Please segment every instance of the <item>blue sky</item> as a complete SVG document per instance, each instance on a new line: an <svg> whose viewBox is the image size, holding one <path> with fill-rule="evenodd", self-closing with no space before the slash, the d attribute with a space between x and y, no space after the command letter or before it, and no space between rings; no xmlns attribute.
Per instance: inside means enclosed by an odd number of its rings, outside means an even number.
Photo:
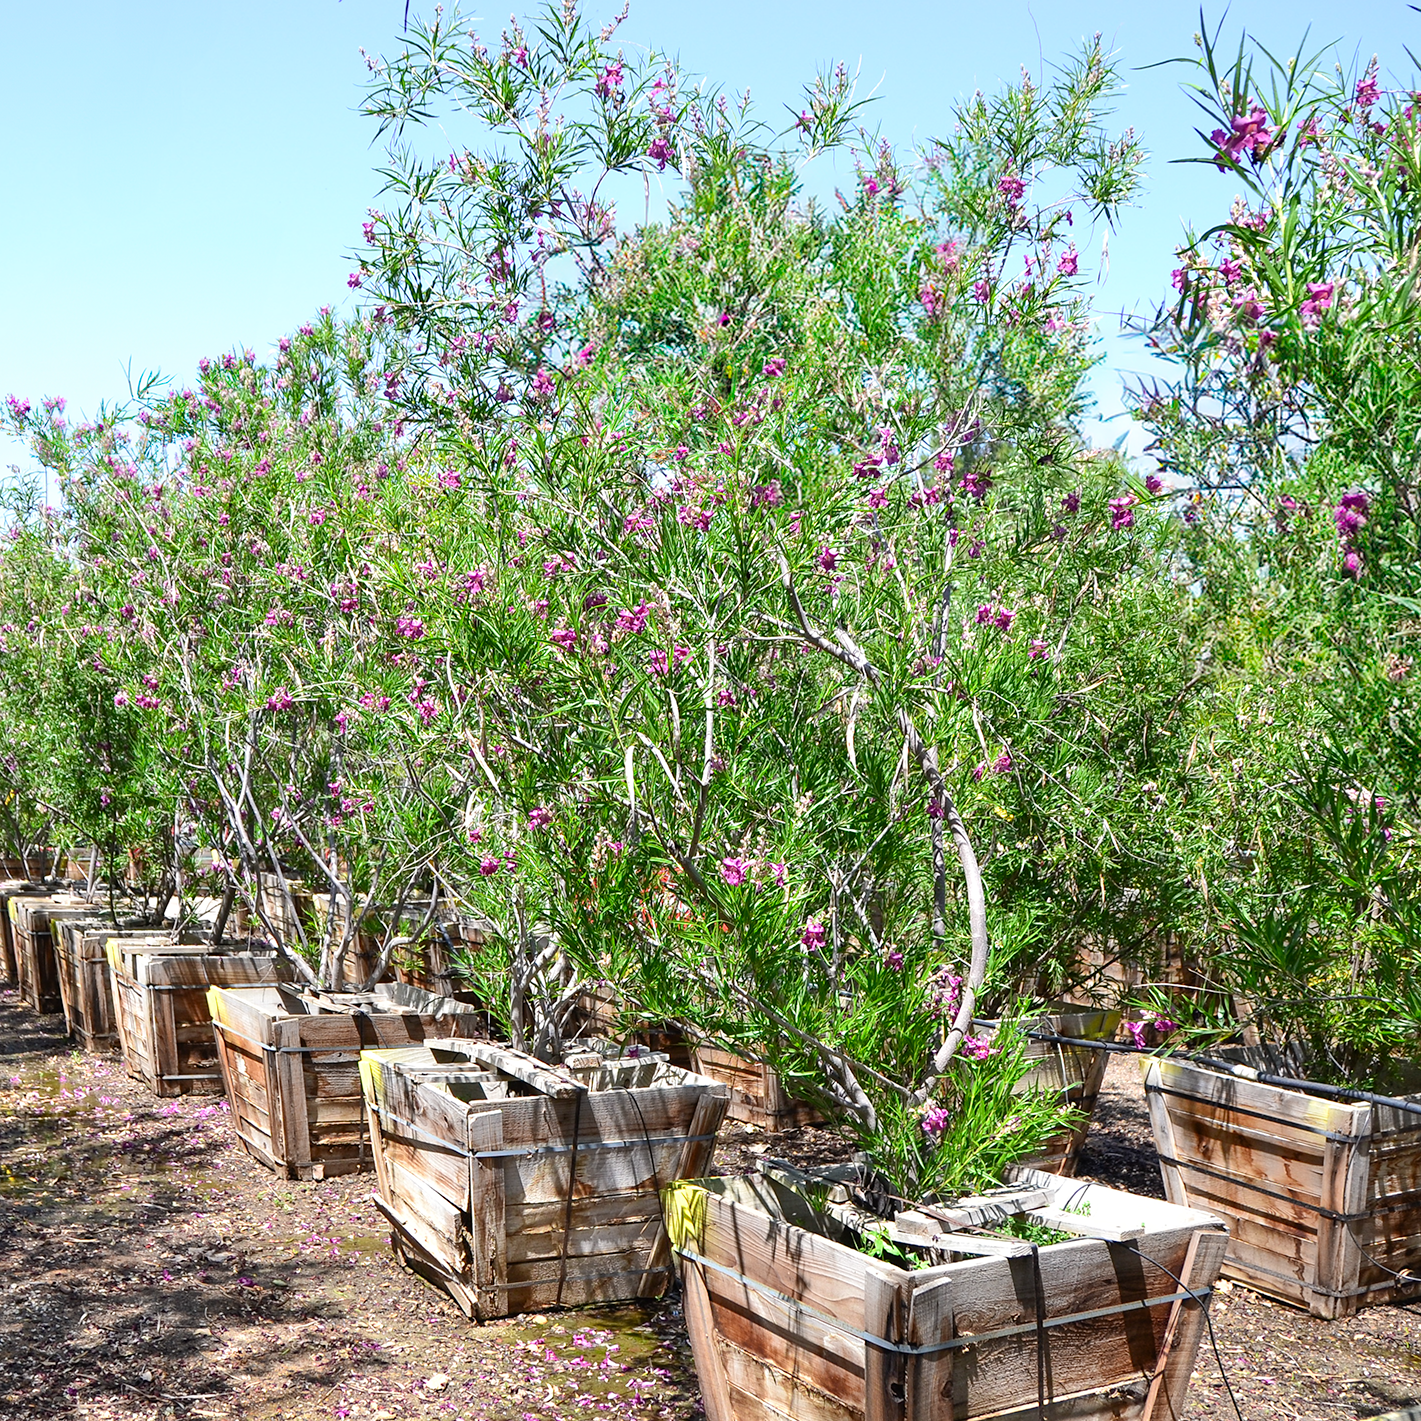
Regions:
<svg viewBox="0 0 1421 1421"><path fill-rule="evenodd" d="M186 377L200 356L242 345L264 352L319 305L347 301L348 256L379 187L372 126L357 112L366 71L360 52L394 48L404 0L308 0L114 4L76 0L60 9L9 1L0 7L7 43L0 67L5 202L0 230L0 394L65 395L72 411L92 412L100 399L124 396L126 367ZM1191 49L1199 9L1180 0L912 2L634 0L622 42L677 53L690 71L752 95L768 113L795 99L816 70L840 59L861 70L861 91L877 90L874 118L896 144L924 140L945 129L954 98L1051 63L1097 29L1119 54L1128 86L1117 120L1134 125L1151 152L1145 194L1110 240L1110 273L1098 299L1107 336L1114 311L1147 309L1166 287L1173 246L1185 220L1206 223L1228 209L1232 181L1205 168L1169 165L1190 147L1193 113L1172 72L1140 68ZM1314 41L1340 40L1344 57L1381 53L1384 74L1409 71L1402 45L1421 50L1421 20L1403 0L1320 0L1311 7L1277 0L1234 0L1225 33L1246 27L1276 51L1291 55L1308 24ZM1136 343L1107 339L1108 368L1096 379L1103 413L1118 408L1119 372L1146 368ZM497 34L505 11L465 7L482 32ZM29 462L16 444L0 441L0 465ZM604 19L621 0L601 0L588 13Z"/></svg>

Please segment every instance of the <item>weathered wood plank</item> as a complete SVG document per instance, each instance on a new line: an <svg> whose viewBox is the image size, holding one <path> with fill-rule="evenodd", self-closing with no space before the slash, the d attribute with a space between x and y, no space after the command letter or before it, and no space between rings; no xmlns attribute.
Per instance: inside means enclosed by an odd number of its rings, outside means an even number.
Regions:
<svg viewBox="0 0 1421 1421"><path fill-rule="evenodd" d="M856 1421L859 1413L846 1406L829 1392L814 1387L798 1372L788 1372L762 1362L756 1357L732 1345L722 1345L727 1380L737 1420L755 1418L794 1418L798 1421Z"/></svg>
<svg viewBox="0 0 1421 1421"><path fill-rule="evenodd" d="M1199 1338L1177 1324L1173 1275L1183 1270L1192 1241L1205 1233L1213 1242L1194 1246L1199 1289L1212 1285L1226 1240L1221 1228L1200 1213L1099 1189L1089 1213L1118 1229L1133 1216L1144 1221L1141 1243L1080 1239L1039 1249L1040 1281L1047 1328L1037 1333L1035 1259L985 1258L903 1273L853 1250L756 1211L777 1208L777 1196L744 1180L706 1180L673 1190L679 1234L690 1248L729 1269L729 1276L685 1259L685 1276L705 1293L705 1318L688 1304L687 1315L698 1360L718 1346L732 1403L738 1409L752 1384L760 1401L795 1421L816 1417L828 1398L857 1417L904 1414L904 1419L1032 1415L1040 1364L1052 1396L1067 1402L1054 1416L1138 1416L1151 1380L1175 1353L1187 1379ZM903 1337L893 1310L907 1304L907 1336L915 1348L961 1338L962 1346L907 1357L901 1384L894 1370L904 1355L870 1339ZM860 1390L831 1366L846 1343L859 1351ZM1051 1182L1054 1208L1071 1196L1070 1183L1026 1170L1024 1183ZM838 1343L826 1342L826 1315L841 1319ZM1100 1309L1133 1302L1149 1304L1102 1314ZM896 1292L896 1305L884 1302L884 1279ZM1179 1399L1173 1369L1165 1380ZM682 1197L700 1189L695 1208ZM804 1299L804 1311L779 1297Z"/></svg>
<svg viewBox="0 0 1421 1421"><path fill-rule="evenodd" d="M1206 1320L1205 1303L1186 1298L1173 1303L1145 1403L1142 1421L1172 1421L1183 1414L1190 1374ZM1217 1277L1227 1249L1227 1235L1214 1231L1199 1231L1191 1238L1179 1276L1183 1288L1198 1292L1200 1279Z"/></svg>
<svg viewBox="0 0 1421 1421"><path fill-rule="evenodd" d="M906 1405L906 1360L903 1354L891 1348L864 1341L863 1400L865 1421L903 1421ZM897 1280L869 1267L863 1274L864 1332L890 1343L906 1342L905 1298Z"/></svg>
<svg viewBox="0 0 1421 1421"><path fill-rule="evenodd" d="M504 1173L496 1155L504 1146L502 1114L494 1110L468 1113L463 1140L467 1152L468 1200L474 1290L480 1317L490 1318L500 1316L507 1306L510 1258Z"/></svg>
<svg viewBox="0 0 1421 1421"><path fill-rule="evenodd" d="M955 1352L945 1350L918 1356L909 1370L905 1384L905 1408L907 1421L952 1421L954 1414L954 1378ZM908 1300L907 1339L913 1346L930 1347L956 1337L953 1303L954 1278L949 1275L913 1289Z"/></svg>
<svg viewBox="0 0 1421 1421"><path fill-rule="evenodd" d="M1147 1080L1185 1096L1201 1097L1214 1106L1235 1107L1257 1112L1250 1122L1255 1125L1271 1121L1280 1127L1291 1125L1340 1134L1358 1134L1355 1125L1356 1107L1214 1071L1174 1059L1155 1058L1148 1069Z"/></svg>

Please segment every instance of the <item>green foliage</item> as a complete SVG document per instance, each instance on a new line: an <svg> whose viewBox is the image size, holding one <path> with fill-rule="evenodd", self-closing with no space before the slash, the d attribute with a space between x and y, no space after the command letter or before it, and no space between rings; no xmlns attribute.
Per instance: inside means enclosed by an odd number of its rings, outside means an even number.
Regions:
<svg viewBox="0 0 1421 1421"><path fill-rule="evenodd" d="M954 1058L927 1106L890 1105L882 1112L877 1135L866 1144L871 1162L913 1199L953 1199L999 1186L1008 1166L1039 1152L1052 1138L1079 1125L1079 1113L1062 1107L1057 1095L1021 1084L1029 1069L1025 1036L1009 1025L1000 1030L979 1058Z"/></svg>
<svg viewBox="0 0 1421 1421"><path fill-rule="evenodd" d="M1375 60L1366 69L1323 68L1321 55L1282 62L1242 40L1235 60L1221 64L1217 35L1202 37L1190 87L1215 129L1205 145L1236 197L1229 219L1185 243L1176 280L1180 299L1157 320L1151 339L1181 370L1176 384L1141 392L1140 407L1163 463L1185 482L1181 575L1197 588L1191 638L1201 649L1201 684L1188 718L1213 836L1200 850L1196 874L1209 899L1212 979L1236 995L1232 1020L1329 1080L1385 1080L1390 1057L1416 1058L1414 875L1409 865L1418 809L1417 620L1411 599L1421 572L1417 444L1421 370L1415 265L1421 118L1409 91L1382 93ZM1211 995L1196 1027L1213 1039L1230 1026Z"/></svg>

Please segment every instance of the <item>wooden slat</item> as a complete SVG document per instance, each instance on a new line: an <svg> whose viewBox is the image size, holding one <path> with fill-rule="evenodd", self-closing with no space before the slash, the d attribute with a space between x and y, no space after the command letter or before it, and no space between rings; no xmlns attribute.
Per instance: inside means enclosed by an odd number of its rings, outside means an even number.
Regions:
<svg viewBox="0 0 1421 1421"><path fill-rule="evenodd" d="M300 1017L271 1019L268 1027L274 1076L280 1102L282 1162L288 1169L300 1170L311 1165L311 1142L302 1054L304 1022Z"/></svg>
<svg viewBox="0 0 1421 1421"><path fill-rule="evenodd" d="M469 1208L473 1282L476 1303L481 1319L501 1316L507 1307L510 1257L508 1247L504 1173L497 1159L477 1158L481 1154L501 1150L504 1139L501 1114L496 1111L470 1112L467 1117L464 1145L468 1152L469 1186Z"/></svg>
<svg viewBox="0 0 1421 1421"><path fill-rule="evenodd" d="M675 1166L681 1154L682 1145L675 1140L653 1144L650 1156L643 1142L633 1141L615 1148L579 1149L576 1176L572 1186L575 1197L587 1197L607 1191L619 1193L637 1190L654 1195L657 1183L676 1178ZM553 1202L567 1197L571 1175L572 1151L554 1147L556 1152L527 1154L508 1159L505 1174L506 1195L510 1204L526 1205ZM596 1137L589 1135L582 1142L584 1146L596 1145Z"/></svg>
<svg viewBox="0 0 1421 1421"><path fill-rule="evenodd" d="M641 1140L645 1134L654 1137L689 1133L686 1126L703 1093L715 1084L707 1079L692 1076L689 1084L639 1090L634 1103L625 1092L592 1092L585 1098L579 1129L584 1137L608 1140ZM574 1101L536 1097L500 1102L507 1148L571 1143L575 1116Z"/></svg>
<svg viewBox="0 0 1421 1421"><path fill-rule="evenodd" d="M864 1346L864 1421L904 1421L906 1394L906 1365L903 1353L865 1341ZM863 1271L864 1332L899 1344L907 1339L903 1292L897 1280L869 1267Z"/></svg>
<svg viewBox="0 0 1421 1421"><path fill-rule="evenodd" d="M719 1343L732 1345L769 1368L793 1372L817 1388L830 1393L860 1414L865 1404L865 1344L856 1335L829 1325L792 1301L747 1288L724 1275L687 1260L684 1271L688 1278L694 1271L703 1273L714 1334Z"/></svg>
<svg viewBox="0 0 1421 1421"><path fill-rule="evenodd" d="M915 1357L907 1373L905 1405L907 1421L952 1421L954 1414L954 1380L955 1354L951 1349ZM956 1336L953 1306L954 1279L950 1274L914 1288L908 1300L908 1341L916 1347L930 1347Z"/></svg>
<svg viewBox="0 0 1421 1421"><path fill-rule="evenodd" d="M1370 1167L1368 1141L1364 1138L1362 1142L1329 1140L1322 1164L1321 1205L1334 1214L1348 1215L1364 1212L1367 1202ZM1347 1292L1357 1288L1363 1261L1352 1226L1344 1221L1321 1216L1318 1225L1317 1283L1333 1292ZM1354 1122L1360 1134L1370 1136L1370 1109L1357 1114Z"/></svg>
<svg viewBox="0 0 1421 1421"><path fill-rule="evenodd" d="M388 1159L389 1202L412 1229L416 1231L427 1251L437 1258L453 1276L462 1274L461 1259L463 1252L460 1229L464 1221L464 1212L452 1205L436 1191L429 1188L417 1170L407 1169L394 1157Z"/></svg>
<svg viewBox="0 0 1421 1421"><path fill-rule="evenodd" d="M708 1293L705 1271L697 1263L689 1262L682 1268L683 1308L701 1390L706 1421L736 1421Z"/></svg>
<svg viewBox="0 0 1421 1421"><path fill-rule="evenodd" d="M1142 1421L1172 1421L1183 1414L1191 1371L1206 1320L1205 1304L1182 1298L1172 1305L1164 1339L1156 1363L1156 1369L1146 1399ZM1191 1238L1179 1276L1181 1286L1197 1292L1203 1279L1216 1277L1228 1245L1227 1236L1221 1232L1200 1230Z"/></svg>
<svg viewBox="0 0 1421 1421"><path fill-rule="evenodd" d="M554 1099L574 1100L579 1091L577 1083L565 1076L554 1073L543 1063L534 1058L508 1048L482 1042L469 1042L467 1049L472 1059L531 1086L541 1094Z"/></svg>
<svg viewBox="0 0 1421 1421"><path fill-rule="evenodd" d="M372 1159L377 1178L377 1195L387 1199L390 1193L388 1174L385 1158L385 1147L383 1127L379 1110L374 1108L379 1098L379 1089L376 1083L380 1072L380 1063L374 1059L367 1061L362 1059L360 1066L362 1090L367 1102Z"/></svg>
<svg viewBox="0 0 1421 1421"><path fill-rule="evenodd" d="M216 1042L224 1078L229 1084L228 1092L229 1106L234 1127L243 1144L258 1158L270 1166L275 1166L275 1152L272 1142L272 1129L267 1110L253 1111L246 1094L233 1092L230 1084L239 1072L247 1070L249 1058L243 1059L240 1049L219 1033ZM262 1062L256 1061L256 1070L263 1070ZM263 1098L269 1105L270 1097L263 1091Z"/></svg>

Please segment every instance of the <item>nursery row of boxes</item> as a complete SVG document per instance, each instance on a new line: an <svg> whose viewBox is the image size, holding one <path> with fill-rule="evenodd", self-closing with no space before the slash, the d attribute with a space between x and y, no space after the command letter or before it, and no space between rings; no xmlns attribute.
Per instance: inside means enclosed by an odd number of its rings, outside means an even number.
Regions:
<svg viewBox="0 0 1421 1421"><path fill-rule="evenodd" d="M807 1175L769 1163L753 1178L708 1178L720 1125L738 1109L796 1125L805 1117L767 1070L704 1047L690 1070L661 1052L589 1036L546 1063L488 1039L488 1017L475 1006L398 981L361 993L327 993L297 985L282 953L220 949L98 915L75 895L16 885L3 889L6 965L33 1010L63 1009L70 1030L89 1051L119 1045L130 1074L158 1095L226 1092L233 1129L256 1160L296 1180L372 1168L397 1254L475 1319L660 1295L677 1271L685 1282L687 1322L710 1421L761 1421L1027 1415L1044 1397L1076 1417L1167 1418L1181 1409L1212 1285L1221 1270L1329 1316L1393 1293L1421 1230L1421 1130L1352 1106L1255 1098L1238 1079L1173 1062L1151 1063L1147 1082L1171 1203L1070 1181L1085 1129L1062 1138L994 1195L875 1212L859 1166ZM1033 1082L1089 1108L1099 1090L1104 1053L1048 1039L1034 1043ZM1113 1036L1119 1014L1081 1011L1049 1018L1047 1034L1084 1041ZM1271 1184L1234 1179L1238 1138ZM1055 1230L1056 1243L1029 1243L1019 1223Z"/></svg>

